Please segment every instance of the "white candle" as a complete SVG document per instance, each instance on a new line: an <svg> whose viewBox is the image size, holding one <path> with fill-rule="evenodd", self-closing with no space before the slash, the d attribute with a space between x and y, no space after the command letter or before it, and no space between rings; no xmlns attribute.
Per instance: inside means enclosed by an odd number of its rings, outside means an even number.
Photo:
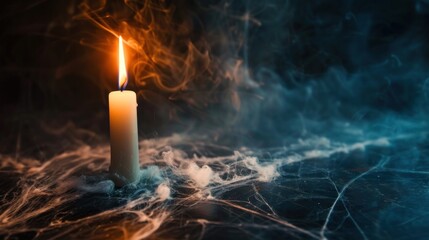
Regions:
<svg viewBox="0 0 429 240"><path fill-rule="evenodd" d="M124 90L127 84L127 77L122 39L121 35L119 38L119 91L114 91L109 94L109 108L110 130L111 162L109 171L113 176L116 185L121 186L138 181L140 172L139 168L137 114L137 107L136 94L132 91Z"/></svg>

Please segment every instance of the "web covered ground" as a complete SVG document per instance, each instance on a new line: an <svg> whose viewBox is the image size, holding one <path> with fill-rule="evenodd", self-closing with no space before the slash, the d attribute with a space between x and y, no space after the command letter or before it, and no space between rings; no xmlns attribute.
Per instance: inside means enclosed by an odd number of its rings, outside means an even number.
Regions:
<svg viewBox="0 0 429 240"><path fill-rule="evenodd" d="M343 139L364 139L364 134L359 137L345 134L334 137L313 136L306 139L299 139L283 147L267 149L243 148L233 149L205 138L182 135L140 141L142 172L142 180L136 185L115 189L107 173L110 153L108 144L96 147L84 146L60 154L44 161L29 158L17 160L10 156L2 155L1 178L3 183L2 194L0 236L7 239L101 239L112 238L141 239L278 239L282 238L313 239L422 239L429 237L426 229L429 219L429 162L427 156L427 134L417 128L405 135L387 136L355 141Z"/></svg>

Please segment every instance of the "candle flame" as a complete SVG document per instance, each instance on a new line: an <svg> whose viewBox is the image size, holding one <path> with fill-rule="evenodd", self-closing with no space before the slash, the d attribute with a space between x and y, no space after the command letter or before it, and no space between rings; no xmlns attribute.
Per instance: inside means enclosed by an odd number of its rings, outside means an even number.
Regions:
<svg viewBox="0 0 429 240"><path fill-rule="evenodd" d="M121 91L123 91L125 88L127 84L128 80L127 76L125 60L123 44L122 38L123 37L119 36L119 71L118 86Z"/></svg>

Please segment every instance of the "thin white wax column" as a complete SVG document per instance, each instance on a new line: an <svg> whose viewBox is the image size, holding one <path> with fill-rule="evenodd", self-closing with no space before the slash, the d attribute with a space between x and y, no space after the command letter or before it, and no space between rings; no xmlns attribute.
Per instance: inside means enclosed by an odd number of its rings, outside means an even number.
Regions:
<svg viewBox="0 0 429 240"><path fill-rule="evenodd" d="M114 91L109 94L109 107L110 129L111 159L111 163L109 171L113 174L115 183L117 186L121 186L138 181L140 172L139 169L138 128L137 130L137 104L135 91Z"/></svg>

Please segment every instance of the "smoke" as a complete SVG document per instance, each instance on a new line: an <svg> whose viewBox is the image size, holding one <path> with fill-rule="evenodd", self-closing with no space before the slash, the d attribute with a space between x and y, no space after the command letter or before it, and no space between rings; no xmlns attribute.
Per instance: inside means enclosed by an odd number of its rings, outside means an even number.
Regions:
<svg viewBox="0 0 429 240"><path fill-rule="evenodd" d="M172 120L165 123L170 131L210 132L215 136L228 135L227 139L233 138L235 142L240 141L236 136L246 135L249 141L242 140L241 144L253 144L255 139L263 139L268 141L267 145L280 144L289 136L295 138L323 132L328 128L334 130L337 123L342 122L361 128L369 127L373 121L387 121L392 118L407 118L420 113L426 102L425 92L421 90L427 78L424 41L427 37L419 32L419 27L425 15L415 9L425 4L421 1L413 2L397 1L394 8L381 12L383 4L365 2L359 5L353 1L344 1L335 5L336 13L332 13L330 2L307 4L288 1L209 1L194 3L146 1L142 3L126 1L122 3L104 3L94 6L87 1L80 5L84 18L89 19L113 38L123 35L128 44L130 67L135 84L133 88L138 91L144 106L151 105L159 118ZM413 16L411 22L407 16Z"/></svg>
<svg viewBox="0 0 429 240"><path fill-rule="evenodd" d="M238 145L252 145L261 138L268 145L281 145L291 139L324 132L327 127L333 130L338 122L346 122L361 128L368 127L372 121L388 121L393 118L407 118L426 113L427 46L428 36L420 29L426 18L425 1L396 1L393 8L385 9L383 3L344 1L337 3L328 1L309 4L292 1L238 1L72 1L57 9L64 9L50 19L28 33L18 27L15 31L33 39L38 34L46 38L61 39L65 44L47 42L37 49L54 72L46 70L45 75L31 77L29 91L22 107L36 120L21 117L24 126L39 122L50 125L62 125L68 121L80 128L88 129L94 132L94 136L103 136L107 132L106 101L108 92L116 89L117 63L117 36L122 35L127 44L126 51L130 83L129 88L139 93L139 121L140 137L169 136L173 132L192 132L209 133L216 139L224 139ZM27 15L45 6L43 1L27 7ZM66 46L67 52L60 58L51 56ZM65 111L69 115L57 122L50 120L62 116ZM21 12L11 11L8 16L17 15ZM18 42L16 48L26 44ZM242 139L243 133L248 140ZM94 122L106 122L101 125Z"/></svg>

